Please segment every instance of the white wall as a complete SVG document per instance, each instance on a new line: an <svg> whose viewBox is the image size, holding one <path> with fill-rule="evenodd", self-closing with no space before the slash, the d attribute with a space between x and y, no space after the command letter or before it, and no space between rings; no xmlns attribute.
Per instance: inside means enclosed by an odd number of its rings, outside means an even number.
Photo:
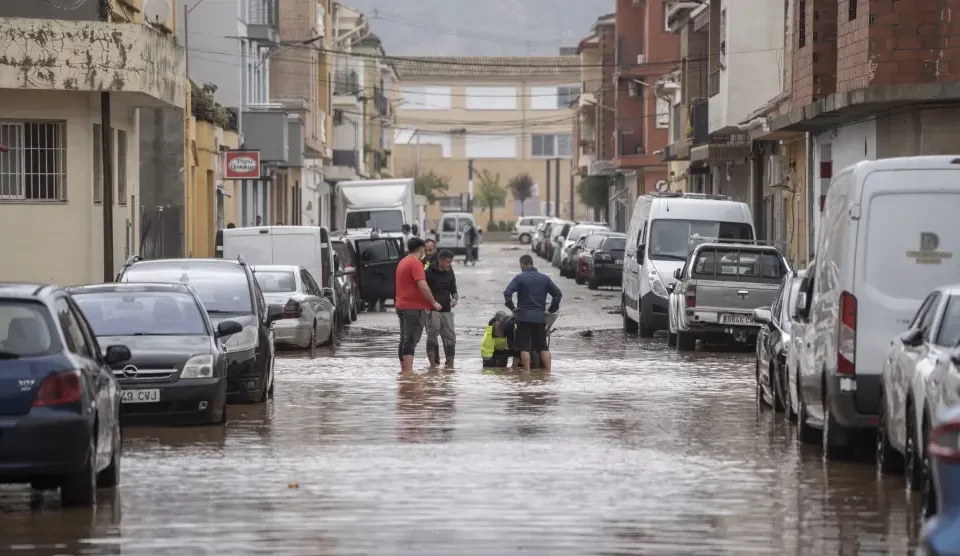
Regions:
<svg viewBox="0 0 960 556"><path fill-rule="evenodd" d="M466 135L466 158L518 158L517 137L512 135Z"/></svg>
<svg viewBox="0 0 960 556"><path fill-rule="evenodd" d="M422 86L404 85L400 87L401 101L402 108L406 110L448 110L452 108L451 95L451 87L447 86Z"/></svg>
<svg viewBox="0 0 960 556"><path fill-rule="evenodd" d="M417 130L399 128L394 131L394 145L417 145L419 141L419 145L440 145L443 158L450 158L452 154L452 139L450 135L441 134L421 133L417 134Z"/></svg>
<svg viewBox="0 0 960 556"><path fill-rule="evenodd" d="M323 179L323 159L305 159L302 172L301 203L301 221L302 225L318 226L323 225L320 219L320 210L322 189L328 189Z"/></svg>
<svg viewBox="0 0 960 556"><path fill-rule="evenodd" d="M465 91L465 107L469 110L517 110L517 88L513 87L500 87L482 86L480 87L467 87Z"/></svg>
<svg viewBox="0 0 960 556"><path fill-rule="evenodd" d="M66 120L66 201L52 203L0 202L0 258L0 281L34 281L72 285L103 282L103 262L102 205L93 204L93 146L91 141L93 124L101 123L98 94L61 91L30 91L0 90L0 103L5 120ZM113 230L114 240L114 272L119 271L125 261L125 244L127 220L131 220L131 255L139 249L139 129L136 110L124 102L123 94L113 94L112 127L126 131L128 136L126 207L114 204ZM135 197L134 204L130 202L130 195Z"/></svg>

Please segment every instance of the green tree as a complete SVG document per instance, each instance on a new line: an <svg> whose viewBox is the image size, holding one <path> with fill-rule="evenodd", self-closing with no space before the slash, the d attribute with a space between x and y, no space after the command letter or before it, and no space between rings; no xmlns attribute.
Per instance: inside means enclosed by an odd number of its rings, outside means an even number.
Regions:
<svg viewBox="0 0 960 556"><path fill-rule="evenodd" d="M524 216L524 202L533 196L535 183L532 177L527 173L522 173L510 179L508 183L508 187L511 192L514 199L520 202L521 217Z"/></svg>
<svg viewBox="0 0 960 556"><path fill-rule="evenodd" d="M577 192L578 196L583 203L594 210L595 216L602 210L607 209L609 197L608 190L608 181L605 177L597 176L588 176L579 182L577 186Z"/></svg>
<svg viewBox="0 0 960 556"><path fill-rule="evenodd" d="M495 208L504 206L507 195L507 191L501 184L501 175L498 173L494 175L485 169L479 172L479 187L474 197L475 203L487 209L489 214L489 223L493 222L493 213Z"/></svg>
<svg viewBox="0 0 960 556"><path fill-rule="evenodd" d="M440 196L444 195L448 192L450 185L450 180L448 177L439 175L430 168L421 172L419 177L415 178L415 194L424 196L429 204L434 204ZM407 175L414 175L415 171L407 172Z"/></svg>

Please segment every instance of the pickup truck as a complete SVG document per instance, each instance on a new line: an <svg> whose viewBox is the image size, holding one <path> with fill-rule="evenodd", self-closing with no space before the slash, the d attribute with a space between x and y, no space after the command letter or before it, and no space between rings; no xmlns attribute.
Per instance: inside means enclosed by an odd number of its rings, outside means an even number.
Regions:
<svg viewBox="0 0 960 556"><path fill-rule="evenodd" d="M678 282L669 286L669 328L668 343L677 347L678 351L694 351L697 339L713 343L755 343L760 325L753 320L753 309L771 306L789 266L780 251L774 247L745 243L701 243L692 251L684 267L673 273Z"/></svg>

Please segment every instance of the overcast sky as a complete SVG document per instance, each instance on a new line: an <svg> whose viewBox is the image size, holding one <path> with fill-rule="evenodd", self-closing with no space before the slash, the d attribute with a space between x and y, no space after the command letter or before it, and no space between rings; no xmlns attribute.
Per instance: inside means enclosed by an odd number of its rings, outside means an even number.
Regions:
<svg viewBox="0 0 960 556"><path fill-rule="evenodd" d="M371 28L383 41L388 55L447 55L454 56L477 55L556 55L561 46L574 46L589 33L590 27L599 16L613 11L614 0L343 0L343 4L364 12L370 20Z"/></svg>

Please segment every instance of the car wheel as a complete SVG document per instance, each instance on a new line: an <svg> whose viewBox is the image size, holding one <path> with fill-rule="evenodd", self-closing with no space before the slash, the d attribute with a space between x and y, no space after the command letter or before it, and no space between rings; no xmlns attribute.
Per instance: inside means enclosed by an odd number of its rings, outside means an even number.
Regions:
<svg viewBox="0 0 960 556"><path fill-rule="evenodd" d="M824 458L829 461L837 461L847 459L849 452L848 448L845 444L836 442L842 430L839 424L834 421L829 409L829 401L825 396L823 406L824 417L823 421L822 442L822 446Z"/></svg>
<svg viewBox="0 0 960 556"><path fill-rule="evenodd" d="M803 391L800 385L800 378L798 374L797 379L798 414L797 435L798 439L801 443L808 444L815 444L820 440L819 435L822 433L808 424L809 417L803 395Z"/></svg>
<svg viewBox="0 0 960 556"><path fill-rule="evenodd" d="M621 312L623 324L623 329L626 333L631 334L637 334L637 323L630 318L626 311L625 296L622 295L621 300Z"/></svg>
<svg viewBox="0 0 960 556"><path fill-rule="evenodd" d="M575 279L576 284L579 285L583 285L586 283L586 279L582 276L578 274Z"/></svg>
<svg viewBox="0 0 960 556"><path fill-rule="evenodd" d="M61 485L61 502L64 507L88 507L96 505L96 443L92 434L88 445L86 459L82 469L65 477Z"/></svg>
<svg viewBox="0 0 960 556"><path fill-rule="evenodd" d="M120 469L122 450L122 431L118 423L115 427L115 443L112 451L110 463L107 468L98 474L96 482L98 488L115 488L120 483Z"/></svg>
<svg viewBox="0 0 960 556"><path fill-rule="evenodd" d="M519 239L520 243L525 245L530 244L531 240L531 238L529 234L520 234Z"/></svg>
<svg viewBox="0 0 960 556"><path fill-rule="evenodd" d="M309 354L310 358L316 358L317 333L317 324L314 320L312 327L311 336L309 342Z"/></svg>
<svg viewBox="0 0 960 556"><path fill-rule="evenodd" d="M783 412L787 404L785 389L782 387L780 375L779 364L772 361L768 373L768 381L772 382L770 390L773 403L773 409L777 412Z"/></svg>
<svg viewBox="0 0 960 556"><path fill-rule="evenodd" d="M888 419L887 412L885 408L886 403L882 392L881 392L879 404L879 408L878 425L876 431L876 465L877 469L880 474L898 474L903 472L903 466L904 462L903 455L896 451L890 442L888 431Z"/></svg>
<svg viewBox="0 0 960 556"><path fill-rule="evenodd" d="M918 445L917 433L915 430L914 420L912 416L913 410L910 404L908 404L906 414L906 427L905 450L904 456L906 483L908 489L912 491L919 492L923 490L923 469L922 454Z"/></svg>
<svg viewBox="0 0 960 556"><path fill-rule="evenodd" d="M596 279L592 278L591 277L588 281L588 289L593 290L598 290L599 286L599 285Z"/></svg>

